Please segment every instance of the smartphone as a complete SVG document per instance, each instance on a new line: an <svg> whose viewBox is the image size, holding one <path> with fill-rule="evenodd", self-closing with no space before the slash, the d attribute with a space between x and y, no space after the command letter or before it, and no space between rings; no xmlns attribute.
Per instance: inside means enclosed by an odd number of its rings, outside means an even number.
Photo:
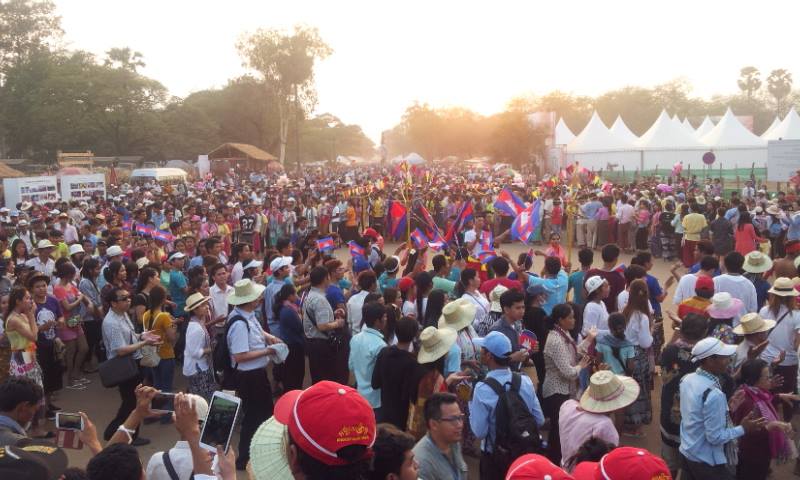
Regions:
<svg viewBox="0 0 800 480"><path fill-rule="evenodd" d="M200 446L208 451L216 452L217 445L224 445L224 451L227 453L241 403L241 399L232 395L218 391L215 391L212 397L207 416L204 422L200 440Z"/></svg>
<svg viewBox="0 0 800 480"><path fill-rule="evenodd" d="M83 418L77 413L56 412L56 418L55 420L56 428L60 430L83 431L84 429L84 425Z"/></svg>
<svg viewBox="0 0 800 480"><path fill-rule="evenodd" d="M151 410L156 413L166 414L174 412L174 403L175 393L163 392L159 392L151 401Z"/></svg>

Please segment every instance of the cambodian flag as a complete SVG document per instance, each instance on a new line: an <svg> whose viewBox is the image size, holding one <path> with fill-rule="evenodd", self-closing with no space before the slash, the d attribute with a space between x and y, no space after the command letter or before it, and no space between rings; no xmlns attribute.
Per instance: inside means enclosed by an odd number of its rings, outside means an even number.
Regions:
<svg viewBox="0 0 800 480"><path fill-rule="evenodd" d="M438 227L432 217L428 210L421 203L417 206L421 218L426 229L426 237L434 242L440 242L444 243L440 233Z"/></svg>
<svg viewBox="0 0 800 480"><path fill-rule="evenodd" d="M494 251L494 245L493 234L490 230L485 230L481 232L480 243L482 251Z"/></svg>
<svg viewBox="0 0 800 480"><path fill-rule="evenodd" d="M418 227L414 232L411 233L411 239L417 249L421 249L428 246L428 239L424 232Z"/></svg>
<svg viewBox="0 0 800 480"><path fill-rule="evenodd" d="M407 209L401 202L393 201L390 206L388 211L389 219L390 233L392 237L397 238L401 237L406 227L407 217Z"/></svg>
<svg viewBox="0 0 800 480"><path fill-rule="evenodd" d="M131 220L127 220L122 223L122 230L125 231L130 231L132 227L132 222Z"/></svg>
<svg viewBox="0 0 800 480"><path fill-rule="evenodd" d="M335 245L332 237L329 236L324 238L317 240L317 247L320 252L331 251L335 249Z"/></svg>
<svg viewBox="0 0 800 480"><path fill-rule="evenodd" d="M485 264L489 263L492 259L496 258L496 253L493 249L489 251L483 251L479 252L478 257L481 263L481 264Z"/></svg>
<svg viewBox="0 0 800 480"><path fill-rule="evenodd" d="M533 204L519 214L515 219L511 227L512 240L519 240L527 244L533 236L539 222L541 202L538 198Z"/></svg>
<svg viewBox="0 0 800 480"><path fill-rule="evenodd" d="M142 224L137 224L135 228L137 234L143 236L151 236L153 232L153 229Z"/></svg>
<svg viewBox="0 0 800 480"><path fill-rule="evenodd" d="M168 231L162 230L153 230L152 233L152 237L157 240L162 241L166 243L172 242L174 240L174 236Z"/></svg>
<svg viewBox="0 0 800 480"><path fill-rule="evenodd" d="M512 191L509 187L505 187L500 192L494 204L494 206L498 211L503 213L508 216L515 217L521 213L525 209L525 205L521 198Z"/></svg>
<svg viewBox="0 0 800 480"><path fill-rule="evenodd" d="M448 243L452 242L455 238L457 233L462 230L466 223L473 218L473 209L471 201L466 201L459 211L455 220L450 226L445 236L444 240Z"/></svg>
<svg viewBox="0 0 800 480"><path fill-rule="evenodd" d="M349 251L352 257L358 257L356 256L366 257L365 253L365 249L353 241L349 241L351 242L348 242Z"/></svg>

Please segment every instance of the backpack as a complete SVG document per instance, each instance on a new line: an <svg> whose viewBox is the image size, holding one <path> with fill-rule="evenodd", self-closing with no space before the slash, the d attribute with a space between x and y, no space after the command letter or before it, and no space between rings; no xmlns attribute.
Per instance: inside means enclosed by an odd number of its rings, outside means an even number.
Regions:
<svg viewBox="0 0 800 480"><path fill-rule="evenodd" d="M667 211L662 211L660 215L660 223L661 229L663 233L670 233L668 234L674 233L674 227L672 226L672 222L675 217L675 213Z"/></svg>
<svg viewBox="0 0 800 480"><path fill-rule="evenodd" d="M520 395L521 375L513 372L509 391L495 379L488 377L483 380L499 397L494 411L495 419L495 439L491 455L498 466L505 472L514 460L527 453L542 453L541 439L536 421L529 408Z"/></svg>
<svg viewBox="0 0 800 480"><path fill-rule="evenodd" d="M232 325L238 321L243 321L249 334L250 328L249 324L244 317L240 315L235 315L227 323L223 332L217 334L216 341L212 354L213 368L217 383L224 389L235 389L235 375L236 364L232 363L230 349L228 343L228 334Z"/></svg>
<svg viewBox="0 0 800 480"><path fill-rule="evenodd" d="M769 236L773 238L775 238L779 237L783 230L782 225L780 221L773 221L770 225L768 229Z"/></svg>

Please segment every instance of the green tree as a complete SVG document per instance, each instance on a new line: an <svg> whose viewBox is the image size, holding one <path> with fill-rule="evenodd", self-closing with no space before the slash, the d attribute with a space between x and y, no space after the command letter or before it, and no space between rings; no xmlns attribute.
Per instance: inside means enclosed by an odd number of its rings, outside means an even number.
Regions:
<svg viewBox="0 0 800 480"><path fill-rule="evenodd" d="M760 78L760 72L756 67L750 66L745 66L740 71L740 76L737 82L738 87L747 97L748 101L752 102L754 95L762 87L762 82Z"/></svg>
<svg viewBox="0 0 800 480"><path fill-rule="evenodd" d="M791 73L784 69L776 69L771 72L767 79L768 90L771 96L774 98L776 107L775 109L777 114L781 115L785 113L784 104L785 100L791 92L792 88L792 77Z"/></svg>
<svg viewBox="0 0 800 480"><path fill-rule="evenodd" d="M133 51L128 47L122 48L113 48L107 51L104 65L112 68L116 68L136 72L138 68L142 68L146 66L143 60L143 55L137 51Z"/></svg>
<svg viewBox="0 0 800 480"><path fill-rule="evenodd" d="M60 24L60 17L55 15L55 6L53 2L48 0L41 1L29 0L0 0L0 74L4 74L6 70L15 64L29 58L35 53L49 50L56 46L63 34Z"/></svg>
<svg viewBox="0 0 800 480"><path fill-rule="evenodd" d="M280 162L285 164L289 122L293 114L297 131L300 119L313 110L317 101L317 97L314 79L314 66L317 61L326 58L332 53L332 49L322 40L317 29L298 25L291 34L278 30L259 30L239 42L237 46L246 66L260 73L272 96L276 99L279 114ZM299 144L299 130L297 136Z"/></svg>
<svg viewBox="0 0 800 480"><path fill-rule="evenodd" d="M528 163L542 152L544 147L544 137L543 132L539 132L533 129L525 113L520 111L506 111L491 118L492 131L487 149L495 161L511 163L516 166Z"/></svg>

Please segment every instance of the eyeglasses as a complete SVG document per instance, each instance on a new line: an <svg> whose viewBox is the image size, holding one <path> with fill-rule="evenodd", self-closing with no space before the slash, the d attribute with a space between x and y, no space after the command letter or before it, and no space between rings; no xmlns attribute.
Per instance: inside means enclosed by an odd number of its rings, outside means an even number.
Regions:
<svg viewBox="0 0 800 480"><path fill-rule="evenodd" d="M456 415L448 417L443 417L439 419L438 420L438 421L455 423L462 423L465 421L466 415L462 414L460 415Z"/></svg>
<svg viewBox="0 0 800 480"><path fill-rule="evenodd" d="M129 296L124 296L126 297L118 298L116 300L117 302L121 302L130 301L131 299L131 297Z"/></svg>

